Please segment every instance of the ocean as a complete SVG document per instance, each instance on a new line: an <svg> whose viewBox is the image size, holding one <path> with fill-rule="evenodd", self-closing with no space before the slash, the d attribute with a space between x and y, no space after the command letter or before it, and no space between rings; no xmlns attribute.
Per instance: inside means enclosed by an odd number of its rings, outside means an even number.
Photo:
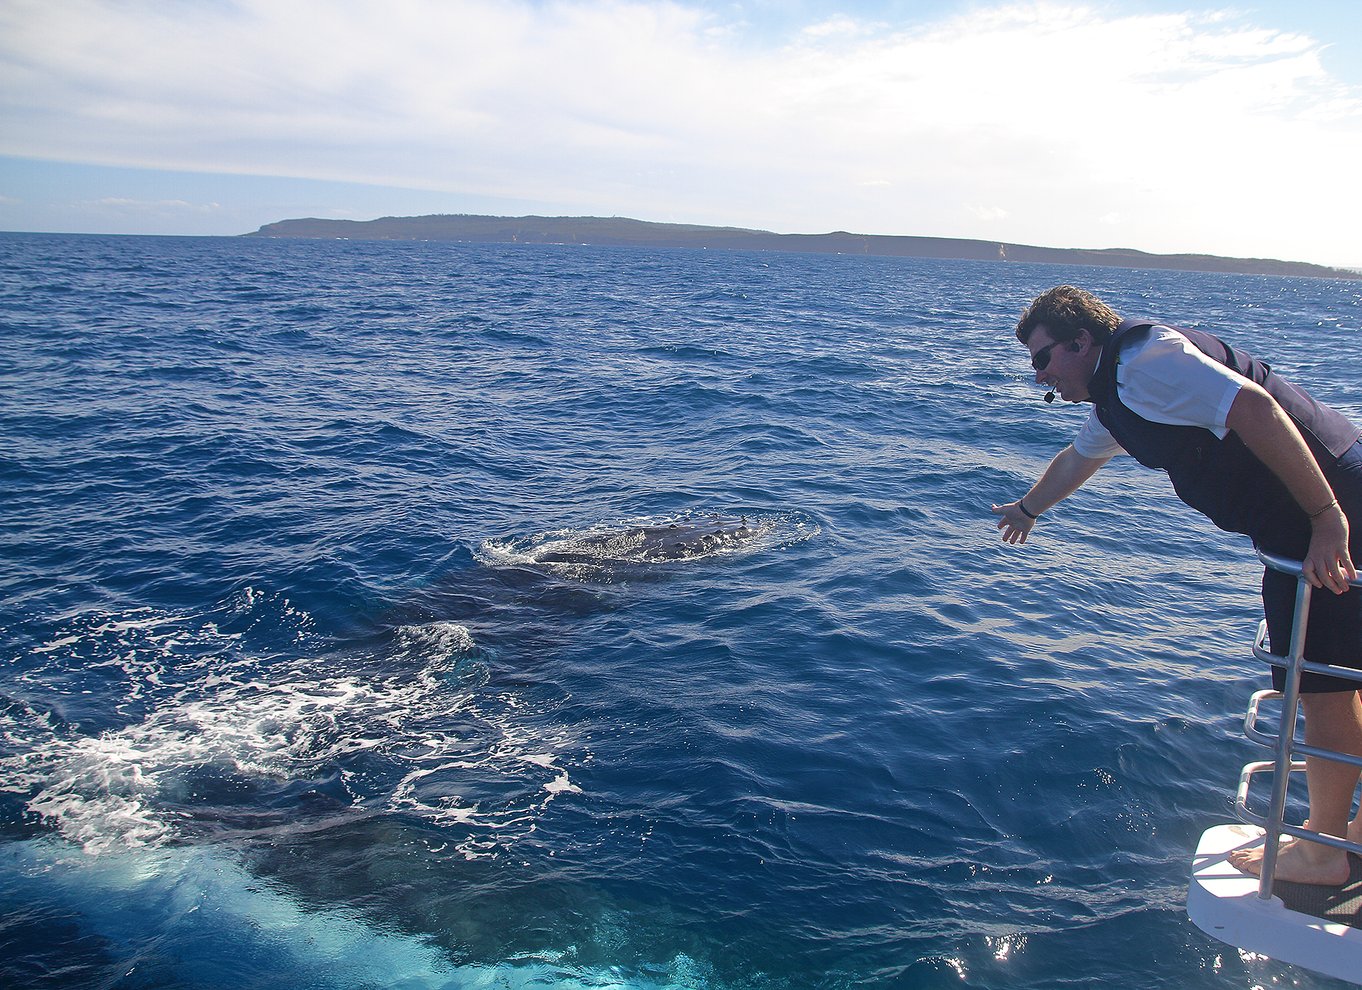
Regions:
<svg viewBox="0 0 1362 990"><path fill-rule="evenodd" d="M1018 497L1080 425L1084 409L1044 403L1010 327L1031 296L1061 281L1088 286L1124 312L1203 328L1237 342L1354 417L1362 417L1362 283L1041 265L596 247L5 234L0 242L0 983L9 988L789 988L1338 987L1332 982L1213 941L1190 925L1181 906L1199 832L1228 819L1240 765L1260 755L1238 729L1247 700L1266 675L1251 655L1260 569L1245 541L1219 532L1174 498L1163 476L1117 461L1044 519L1024 548L1001 543L988 506ZM638 533L742 527L743 534L673 556L639 552Z"/></svg>

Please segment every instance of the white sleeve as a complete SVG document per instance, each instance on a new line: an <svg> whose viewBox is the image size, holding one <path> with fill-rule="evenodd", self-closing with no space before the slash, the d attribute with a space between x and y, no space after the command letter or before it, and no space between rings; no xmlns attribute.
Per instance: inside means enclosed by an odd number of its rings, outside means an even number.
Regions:
<svg viewBox="0 0 1362 990"><path fill-rule="evenodd" d="M1246 379L1203 353L1183 335L1167 327L1153 327L1143 340L1123 349L1118 361L1117 378L1121 401L1139 416L1150 421L1179 426L1193 426L1208 429L1223 439L1229 431L1226 425L1229 409Z"/></svg>
<svg viewBox="0 0 1362 990"><path fill-rule="evenodd" d="M1101 423L1094 409L1073 441L1073 447L1079 455L1092 459L1103 459L1127 453Z"/></svg>

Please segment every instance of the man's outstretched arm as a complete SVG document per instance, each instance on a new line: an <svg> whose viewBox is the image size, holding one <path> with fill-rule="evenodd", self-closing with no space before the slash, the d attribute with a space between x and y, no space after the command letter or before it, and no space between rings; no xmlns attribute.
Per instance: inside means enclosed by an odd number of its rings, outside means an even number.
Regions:
<svg viewBox="0 0 1362 990"><path fill-rule="evenodd" d="M1001 517L997 524L1004 541L1013 544L1024 543L1036 520L1030 516L1038 516L1074 492L1100 469L1110 457L1090 458L1080 454L1071 444L1056 455L1040 478L1022 498L1012 503L991 506L991 511Z"/></svg>

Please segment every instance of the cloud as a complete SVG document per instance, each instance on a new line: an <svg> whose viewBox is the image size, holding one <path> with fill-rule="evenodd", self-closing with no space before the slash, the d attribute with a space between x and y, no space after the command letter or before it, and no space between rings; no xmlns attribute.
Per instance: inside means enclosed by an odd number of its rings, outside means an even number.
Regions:
<svg viewBox="0 0 1362 990"><path fill-rule="evenodd" d="M558 203L564 212L595 212L795 230L847 229L995 237L1055 245L1119 242L1148 249L1317 257L1327 242L1342 250L1362 221L1358 198L1345 194L1362 151L1362 95L1328 76L1318 40L1249 23L1233 12L1126 14L1066 2L974 7L940 21L893 24L839 15L812 18L775 43L753 43L751 31L714 7L624 0L388 0L246 0L170 5L143 0L10 0L0 10L0 154L104 164L326 179Z"/></svg>
<svg viewBox="0 0 1362 990"><path fill-rule="evenodd" d="M995 206L987 206L975 204L967 207L968 213L979 220L987 222L1003 221L1009 216L1009 212L1003 208Z"/></svg>
<svg viewBox="0 0 1362 990"><path fill-rule="evenodd" d="M197 204L178 199L144 200L126 197L104 197L97 200L72 203L72 208L79 210L91 210L129 214L151 214L163 216L179 213L215 213L223 208L217 203L203 203Z"/></svg>
<svg viewBox="0 0 1362 990"><path fill-rule="evenodd" d="M828 19L811 24L801 30L801 34L805 39L820 40L840 37L845 38L857 38L870 33L871 28L845 14L838 14Z"/></svg>

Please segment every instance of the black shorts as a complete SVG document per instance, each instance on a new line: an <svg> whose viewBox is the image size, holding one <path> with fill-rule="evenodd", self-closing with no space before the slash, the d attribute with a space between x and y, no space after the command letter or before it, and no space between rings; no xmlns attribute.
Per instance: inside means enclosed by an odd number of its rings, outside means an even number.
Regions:
<svg viewBox="0 0 1362 990"><path fill-rule="evenodd" d="M1313 589L1305 645L1305 658L1311 661L1362 669L1362 588L1353 587L1340 596L1323 589ZM1355 566L1362 567L1362 440L1353 445L1326 475L1349 521L1350 535L1350 553ZM1266 569L1262 584L1262 593L1269 634L1269 648L1272 653L1285 657L1289 649L1297 586L1296 577ZM1362 682L1306 672L1301 676L1301 693L1343 692L1362 689ZM1262 542L1263 549L1295 559L1302 558L1308 548L1309 528L1307 519L1293 536L1283 541ZM1284 685L1284 669L1273 667L1273 686L1280 691Z"/></svg>

